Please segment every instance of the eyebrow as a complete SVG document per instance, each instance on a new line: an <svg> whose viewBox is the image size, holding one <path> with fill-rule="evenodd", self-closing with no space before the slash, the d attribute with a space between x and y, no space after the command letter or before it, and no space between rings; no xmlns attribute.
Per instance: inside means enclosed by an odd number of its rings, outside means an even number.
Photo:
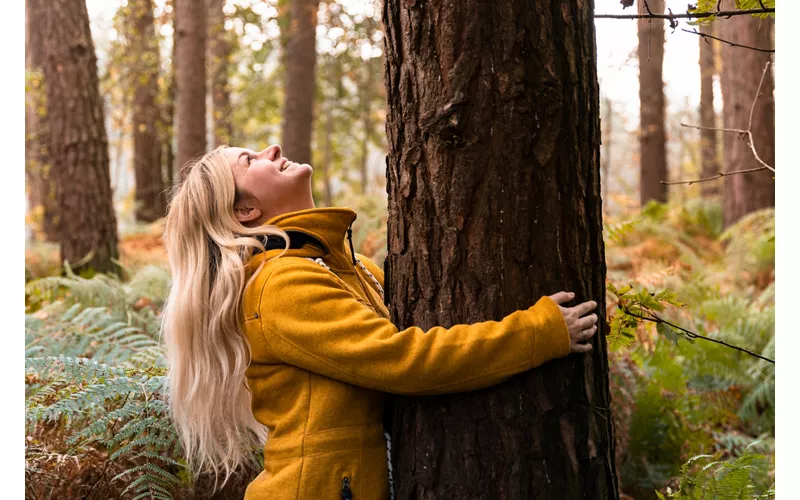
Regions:
<svg viewBox="0 0 800 500"><path fill-rule="evenodd" d="M244 151L238 155L237 159L237 163L240 163L242 157L246 155L249 155L249 152L245 150L246 151Z"/></svg>

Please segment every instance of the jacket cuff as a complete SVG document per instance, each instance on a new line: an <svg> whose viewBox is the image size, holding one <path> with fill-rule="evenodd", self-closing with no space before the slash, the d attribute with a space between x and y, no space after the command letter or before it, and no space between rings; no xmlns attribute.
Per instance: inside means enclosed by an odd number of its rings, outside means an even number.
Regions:
<svg viewBox="0 0 800 500"><path fill-rule="evenodd" d="M558 305L547 296L543 296L528 311L532 313L532 319L534 326L534 366L538 366L550 360L560 358L568 355L570 351L570 339L567 325Z"/></svg>

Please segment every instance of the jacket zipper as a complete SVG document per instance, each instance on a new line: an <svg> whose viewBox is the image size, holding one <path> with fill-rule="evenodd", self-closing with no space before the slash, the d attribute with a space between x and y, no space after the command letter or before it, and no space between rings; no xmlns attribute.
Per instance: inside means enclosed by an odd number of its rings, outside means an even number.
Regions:
<svg viewBox="0 0 800 500"><path fill-rule="evenodd" d="M353 497L350 486L350 480L348 476L344 476L342 480L341 496L341 500L352 500Z"/></svg>

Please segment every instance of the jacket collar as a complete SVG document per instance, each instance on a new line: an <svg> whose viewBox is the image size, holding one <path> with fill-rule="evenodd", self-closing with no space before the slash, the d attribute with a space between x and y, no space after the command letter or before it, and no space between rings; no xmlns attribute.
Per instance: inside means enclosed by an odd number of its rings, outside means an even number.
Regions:
<svg viewBox="0 0 800 500"><path fill-rule="evenodd" d="M353 263L351 251L352 245L345 240L350 236L349 231L358 214L351 209L346 207L322 207L290 212L276 216L266 221L263 225L273 225L287 232L292 243L289 250L283 255L307 257L323 257L329 266L341 269L348 269L353 267ZM271 258L280 254L285 245L282 238L270 237L268 241L277 240L280 245L276 248L267 248L265 258Z"/></svg>

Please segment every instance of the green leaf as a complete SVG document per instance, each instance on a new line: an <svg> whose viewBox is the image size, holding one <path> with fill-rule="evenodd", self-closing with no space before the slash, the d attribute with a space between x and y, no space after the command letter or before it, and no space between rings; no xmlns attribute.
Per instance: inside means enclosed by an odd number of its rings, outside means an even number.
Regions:
<svg viewBox="0 0 800 500"><path fill-rule="evenodd" d="M678 343L678 339L679 335L668 325L664 323L659 322L657 325L657 331L658 333L674 343L677 347Z"/></svg>

